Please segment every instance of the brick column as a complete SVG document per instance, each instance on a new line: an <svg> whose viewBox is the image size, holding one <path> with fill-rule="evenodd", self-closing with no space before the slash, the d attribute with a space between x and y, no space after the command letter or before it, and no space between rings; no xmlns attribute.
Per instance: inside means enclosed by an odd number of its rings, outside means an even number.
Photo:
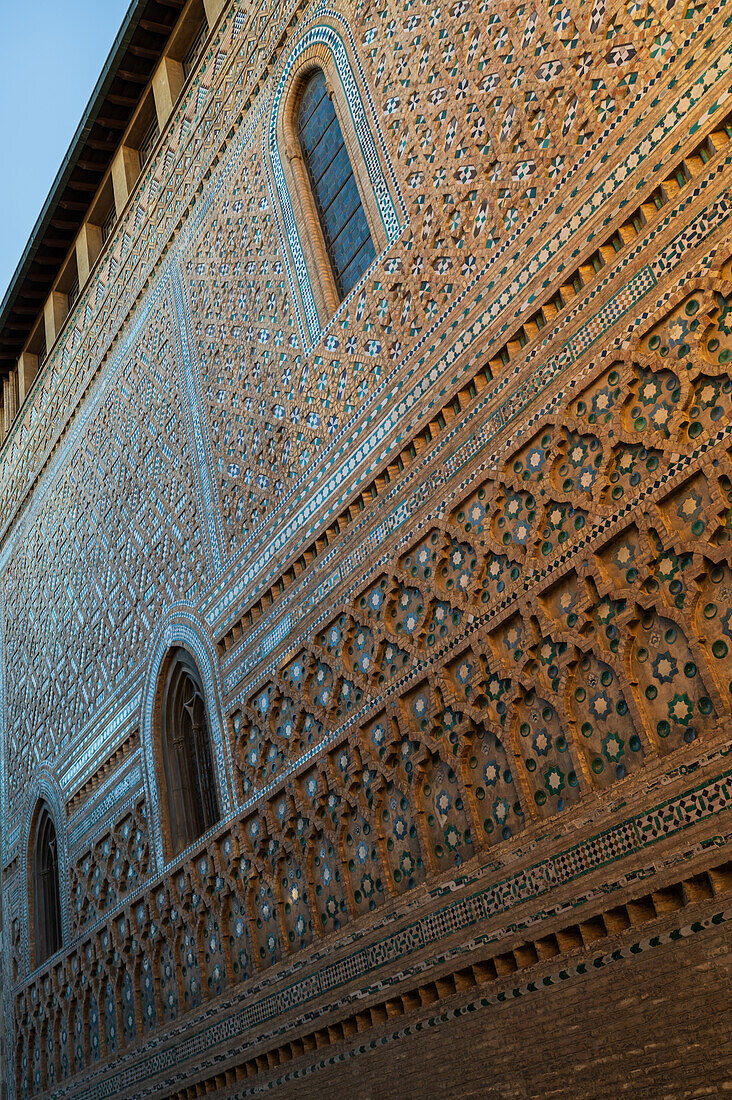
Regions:
<svg viewBox="0 0 732 1100"><path fill-rule="evenodd" d="M228 0L203 0L205 13L208 21L209 27L213 27L220 14L227 5Z"/></svg>
<svg viewBox="0 0 732 1100"><path fill-rule="evenodd" d="M82 227L76 241L76 253L79 288L81 289L86 282L93 266L101 251L102 245L102 231L100 227L91 223L85 223Z"/></svg>
<svg viewBox="0 0 732 1100"><path fill-rule="evenodd" d="M113 160L111 172L116 212L119 217L140 174L140 160L138 151L128 146L120 146Z"/></svg>
<svg viewBox="0 0 732 1100"><path fill-rule="evenodd" d="M44 308L44 320L47 350L50 351L59 333L68 312L68 299L66 295L58 291L54 291L49 295Z"/></svg>
<svg viewBox="0 0 732 1100"><path fill-rule="evenodd" d="M17 378L15 372L11 371L3 381L3 400L4 422L4 433L6 436L8 432L17 412Z"/></svg>
<svg viewBox="0 0 732 1100"><path fill-rule="evenodd" d="M38 356L32 353L26 351L20 357L18 361L17 371L18 381L18 394L19 404L22 405L33 381L38 372Z"/></svg>
<svg viewBox="0 0 732 1100"><path fill-rule="evenodd" d="M162 131L172 112L184 83L184 73L182 64L164 56L153 74L152 82L153 94L159 127Z"/></svg>

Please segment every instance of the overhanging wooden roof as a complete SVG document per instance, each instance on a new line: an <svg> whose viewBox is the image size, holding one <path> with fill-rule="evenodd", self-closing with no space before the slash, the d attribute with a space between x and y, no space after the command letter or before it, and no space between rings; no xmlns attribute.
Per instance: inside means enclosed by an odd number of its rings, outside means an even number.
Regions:
<svg viewBox="0 0 732 1100"><path fill-rule="evenodd" d="M8 374L21 353L79 229L83 223L126 128L142 96L184 6L185 0L133 0L81 121L0 306L0 377Z"/></svg>

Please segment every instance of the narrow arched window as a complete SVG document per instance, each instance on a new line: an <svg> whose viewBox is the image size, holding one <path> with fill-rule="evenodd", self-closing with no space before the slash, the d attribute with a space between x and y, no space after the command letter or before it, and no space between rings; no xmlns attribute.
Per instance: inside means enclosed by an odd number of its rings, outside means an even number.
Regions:
<svg viewBox="0 0 732 1100"><path fill-rule="evenodd" d="M164 689L162 716L162 745L167 794L171 846L174 854L178 854L197 840L220 819L220 814L207 716L204 690L196 664L185 650L179 649L172 653Z"/></svg>
<svg viewBox="0 0 732 1100"><path fill-rule="evenodd" d="M375 249L349 156L334 106L327 89L325 75L322 69L315 69L307 78L301 92L297 121L298 136L338 294L342 299L350 292L375 259Z"/></svg>
<svg viewBox="0 0 732 1100"><path fill-rule="evenodd" d="M49 808L44 802L40 807L37 819L33 857L35 913L35 960L38 967L62 947L62 934L59 880L59 864L56 828Z"/></svg>

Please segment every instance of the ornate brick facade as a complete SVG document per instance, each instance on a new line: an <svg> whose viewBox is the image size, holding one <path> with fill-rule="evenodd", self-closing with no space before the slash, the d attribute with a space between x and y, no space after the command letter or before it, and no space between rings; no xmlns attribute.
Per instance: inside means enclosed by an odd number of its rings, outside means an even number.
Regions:
<svg viewBox="0 0 732 1100"><path fill-rule="evenodd" d="M8 1097L75 1098L302 1096L617 1096L630 1064L603 1049L598 997L619 1050L653 1044L655 1021L634 1002L640 981L656 987L669 1022L644 1060L635 1096L683 1096L730 1083L730 892L732 644L732 14L709 0L455 0L320 0L314 3L231 0L212 24L205 48L0 452L3 998ZM331 317L285 138L296 73L315 63L327 69L379 256ZM172 859L161 763L159 681L174 647L189 651L205 689L220 821L195 847ZM29 845L39 798L51 809L58 834L63 948L37 969ZM532 1012L548 1060L553 1027L565 1057L592 1067L561 1077L527 1050ZM687 1034L674 989L694 1000L698 1032ZM472 1056L484 1062L483 1084L467 1067ZM673 975L695 966L694 990Z"/></svg>

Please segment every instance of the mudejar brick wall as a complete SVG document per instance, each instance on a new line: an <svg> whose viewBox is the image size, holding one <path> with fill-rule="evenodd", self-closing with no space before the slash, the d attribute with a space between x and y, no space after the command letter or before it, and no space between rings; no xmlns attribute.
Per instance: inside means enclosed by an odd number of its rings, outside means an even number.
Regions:
<svg viewBox="0 0 732 1100"><path fill-rule="evenodd" d="M507 3L503 0L210 3L194 40L189 0L152 76L159 132L133 117L106 185L123 195L76 296L66 290L63 320L17 412L9 394L0 465L3 1001L5 1077L11 1098L196 1097L578 1097L722 1095L730 1086L730 1017L732 609L732 193L732 15L704 0ZM323 68L377 256L356 287L339 302L292 123L303 78ZM172 660L184 649L204 701L218 823L182 852L171 811L161 696ZM61 948L41 958L33 839L40 805L51 814L57 834Z"/></svg>

